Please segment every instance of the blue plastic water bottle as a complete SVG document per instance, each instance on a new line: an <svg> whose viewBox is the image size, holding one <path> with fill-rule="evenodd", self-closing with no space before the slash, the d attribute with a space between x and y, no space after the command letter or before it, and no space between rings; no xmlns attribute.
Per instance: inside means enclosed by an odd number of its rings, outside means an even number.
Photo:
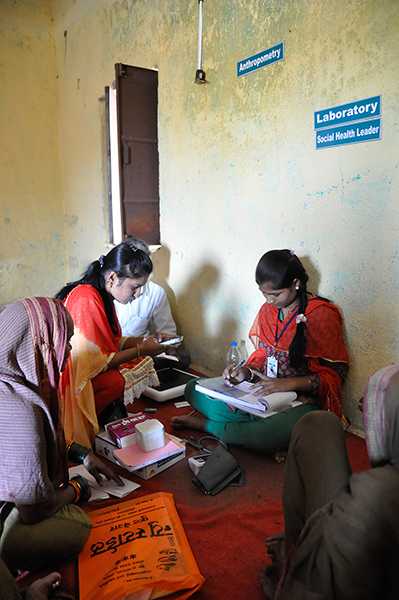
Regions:
<svg viewBox="0 0 399 600"><path fill-rule="evenodd" d="M241 353L238 347L237 341L233 340L230 345L226 358L226 367L229 368L235 367L241 362L242 358Z"/></svg>

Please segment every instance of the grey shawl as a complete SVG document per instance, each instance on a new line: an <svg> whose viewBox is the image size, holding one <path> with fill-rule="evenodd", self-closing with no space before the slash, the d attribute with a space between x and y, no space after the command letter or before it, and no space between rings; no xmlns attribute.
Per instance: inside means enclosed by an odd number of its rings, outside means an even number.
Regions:
<svg viewBox="0 0 399 600"><path fill-rule="evenodd" d="M393 600L399 598L399 579L397 575L399 560L399 367L395 365L382 369L370 378L364 401L364 414L367 444L371 461L378 466L367 471L352 475L347 489L335 499L317 511L310 517L301 533L296 549L291 559L288 574L278 600Z"/></svg>
<svg viewBox="0 0 399 600"><path fill-rule="evenodd" d="M0 315L0 501L11 502L18 505L33 504L49 500L55 492L52 480L55 476L57 459L57 433L48 399L42 393L40 378L40 367L32 333L32 326L24 302L21 301L1 308ZM62 310L50 299L31 299L31 306L36 305L40 312L40 303L54 315L50 319L59 327L54 316ZM45 327L48 323L41 319Z"/></svg>

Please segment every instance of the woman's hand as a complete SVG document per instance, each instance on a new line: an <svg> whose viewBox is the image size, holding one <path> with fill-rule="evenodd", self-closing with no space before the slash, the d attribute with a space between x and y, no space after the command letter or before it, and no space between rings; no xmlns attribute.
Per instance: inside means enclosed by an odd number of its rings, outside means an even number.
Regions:
<svg viewBox="0 0 399 600"><path fill-rule="evenodd" d="M123 349L115 353L112 358L108 363L108 369L117 369L123 362L128 362L137 358L148 356L154 356L163 352L164 348L155 337L140 338L132 337L128 337L125 341Z"/></svg>
<svg viewBox="0 0 399 600"><path fill-rule="evenodd" d="M84 459L83 464L88 471L96 480L99 485L102 485L103 475L106 479L115 481L119 486L124 486L122 479L115 473L111 467L110 467L96 455L91 451L90 451Z"/></svg>
<svg viewBox="0 0 399 600"><path fill-rule="evenodd" d="M157 333L154 337L158 342L162 342L170 340L181 336L179 336L176 334L170 334L164 333L160 332L162 333ZM174 344L174 346L177 346L181 344L179 342L178 344Z"/></svg>
<svg viewBox="0 0 399 600"><path fill-rule="evenodd" d="M140 356L147 356L145 355L153 356L159 354L165 351L165 347L160 344L156 337L151 336L143 339L139 346L140 348Z"/></svg>
<svg viewBox="0 0 399 600"><path fill-rule="evenodd" d="M264 376L259 383L263 390L265 394L269 394L278 392L282 392L297 391L297 378L293 377L275 378L266 377Z"/></svg>
<svg viewBox="0 0 399 600"><path fill-rule="evenodd" d="M227 385L236 385L250 379L251 374L248 367L241 367L238 369L231 366L225 368L223 372L223 376L224 380Z"/></svg>

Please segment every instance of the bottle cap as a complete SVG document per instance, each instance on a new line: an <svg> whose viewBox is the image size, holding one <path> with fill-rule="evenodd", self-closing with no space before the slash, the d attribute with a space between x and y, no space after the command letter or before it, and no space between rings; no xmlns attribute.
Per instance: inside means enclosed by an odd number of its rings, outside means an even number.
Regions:
<svg viewBox="0 0 399 600"><path fill-rule="evenodd" d="M238 343L237 345L237 341L233 340L230 345L230 346L235 347L237 347Z"/></svg>

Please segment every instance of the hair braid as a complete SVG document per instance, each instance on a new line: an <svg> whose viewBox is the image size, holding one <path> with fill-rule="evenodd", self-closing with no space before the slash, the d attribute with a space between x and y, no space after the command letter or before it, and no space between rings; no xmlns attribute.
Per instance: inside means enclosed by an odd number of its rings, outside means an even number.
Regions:
<svg viewBox="0 0 399 600"><path fill-rule="evenodd" d="M306 323L304 322L297 323L295 335L291 343L289 350L289 357L291 365L295 368L303 367L306 348ZM300 281L300 289L298 293L299 302L298 307L298 314L304 314L308 303L307 288L307 281Z"/></svg>

